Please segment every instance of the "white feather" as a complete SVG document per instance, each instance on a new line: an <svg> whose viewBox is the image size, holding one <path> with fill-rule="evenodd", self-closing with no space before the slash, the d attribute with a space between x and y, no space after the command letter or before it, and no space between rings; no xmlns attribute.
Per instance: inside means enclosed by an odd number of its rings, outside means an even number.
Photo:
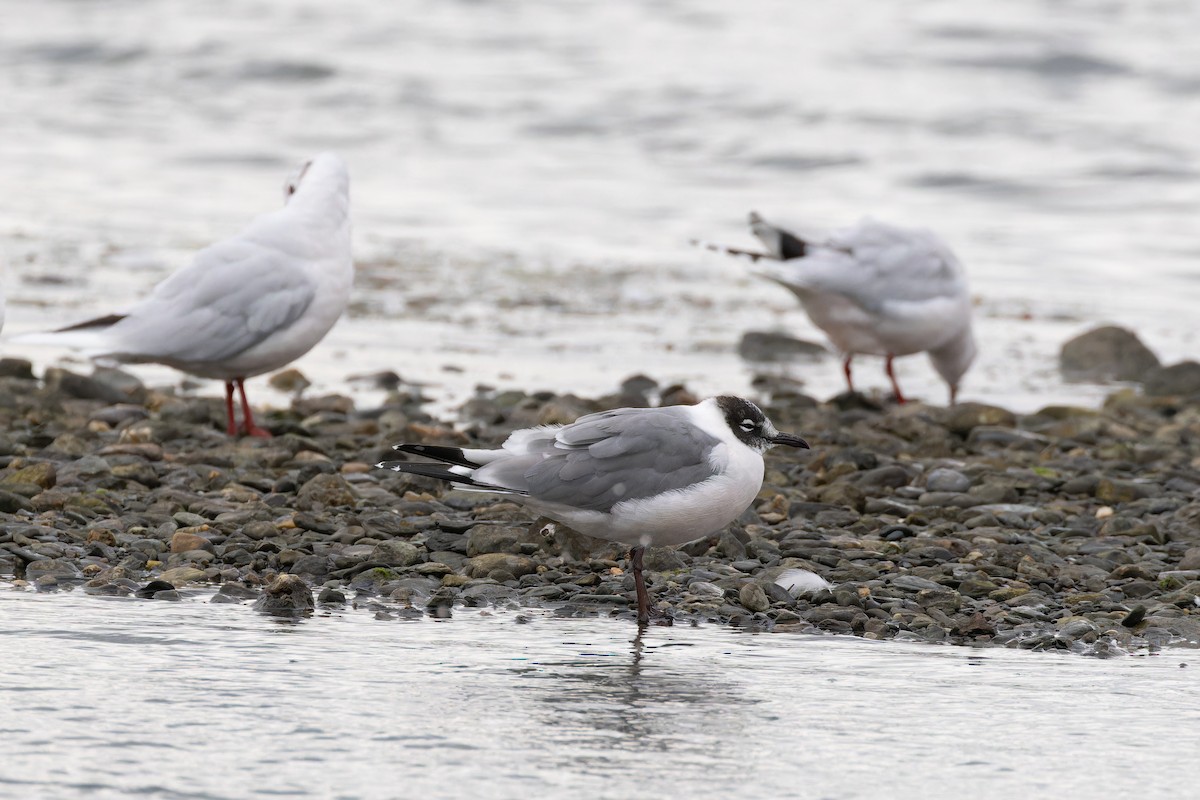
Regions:
<svg viewBox="0 0 1200 800"><path fill-rule="evenodd" d="M817 574L808 570L796 568L786 570L777 577L775 583L783 588L794 596L813 593L825 589L831 588L832 584Z"/></svg>

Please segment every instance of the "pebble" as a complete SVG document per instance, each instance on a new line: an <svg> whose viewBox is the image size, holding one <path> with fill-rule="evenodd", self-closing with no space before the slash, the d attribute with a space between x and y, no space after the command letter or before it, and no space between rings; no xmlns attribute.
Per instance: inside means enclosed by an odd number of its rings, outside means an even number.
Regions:
<svg viewBox="0 0 1200 800"><path fill-rule="evenodd" d="M778 403L765 409L780 428L802 431L815 445L811 454L768 453L765 486L758 502L725 531L677 548L650 548L644 558L653 601L678 620L891 638L1106 654L1200 642L1200 402L1179 393L1157 398L1119 390L1098 411L1057 405L1026 416L988 405L887 407L846 397L824 404L781 386ZM513 428L665 395L686 400L687 391L639 377L608 399L484 391L463 409L464 428L431 419L414 399L360 412L343 396L302 398L272 416L272 428L287 432L267 442L224 438L217 400L128 390L128 378L80 381L60 372L45 386L18 369L3 381L30 384L11 391L0 412L0 580L32 590L179 600L206 586L214 603L245 603L289 617L309 615L317 605L357 607L390 619L451 615L457 606L543 606L564 614L628 615L634 596L624 548L537 521L511 502L369 467L389 455L392 440L417 438L461 444L500 442ZM774 582L789 569L813 573L831 583L797 597ZM77 395L101 394L123 385L121 401ZM385 417L398 426L385 439L378 432Z"/></svg>

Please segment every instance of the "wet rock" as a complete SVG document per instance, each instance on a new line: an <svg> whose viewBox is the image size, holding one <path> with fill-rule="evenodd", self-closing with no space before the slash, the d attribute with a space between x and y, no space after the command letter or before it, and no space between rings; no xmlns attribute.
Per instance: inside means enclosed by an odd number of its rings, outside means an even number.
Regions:
<svg viewBox="0 0 1200 800"><path fill-rule="evenodd" d="M191 566L181 566L166 570L159 576L160 580L170 583L175 587L179 587L191 582L202 581L207 577L204 571Z"/></svg>
<svg viewBox="0 0 1200 800"><path fill-rule="evenodd" d="M145 599L152 599L162 592L174 591L176 587L171 582L159 579L160 580L152 580L135 592L137 597Z"/></svg>
<svg viewBox="0 0 1200 800"><path fill-rule="evenodd" d="M356 501L353 489L341 475L333 474L318 474L307 481L299 490L296 500L296 507L305 511L310 511L338 507L353 506Z"/></svg>
<svg viewBox="0 0 1200 800"><path fill-rule="evenodd" d="M531 553L538 548L539 542L536 537L530 535L528 527L519 527L485 524L473 526L467 533L466 555L473 556L488 553L526 553L527 548Z"/></svg>
<svg viewBox="0 0 1200 800"><path fill-rule="evenodd" d="M347 603L346 595L342 592L331 587L324 587L318 595L317 602L322 605L339 605Z"/></svg>
<svg viewBox="0 0 1200 800"><path fill-rule="evenodd" d="M0 378L10 378L22 380L35 380L32 367L32 362L25 359L9 357L0 358Z"/></svg>
<svg viewBox="0 0 1200 800"><path fill-rule="evenodd" d="M965 493L971 488L972 480L962 473L955 470L944 468L939 468L931 471L928 475L926 481L926 489L931 492Z"/></svg>
<svg viewBox="0 0 1200 800"><path fill-rule="evenodd" d="M297 368L287 368L270 376L267 383L274 389L284 393L299 394L313 384Z"/></svg>
<svg viewBox="0 0 1200 800"><path fill-rule="evenodd" d="M1200 395L1200 362L1186 361L1167 367L1161 367L1150 371L1143 376L1144 392L1153 397L1176 396L1193 396Z"/></svg>
<svg viewBox="0 0 1200 800"><path fill-rule="evenodd" d="M50 394L60 394L67 397L88 400L98 400L110 403L120 403L130 399L126 394L103 382L56 367L46 369L43 379L46 392Z"/></svg>
<svg viewBox="0 0 1200 800"><path fill-rule="evenodd" d="M770 608L770 602L763 587L757 583L747 583L740 588L739 593L739 601L745 608L753 612L764 612Z"/></svg>
<svg viewBox="0 0 1200 800"><path fill-rule="evenodd" d="M1105 478L1097 482L1094 492L1096 499L1102 502L1111 504L1131 502L1143 498L1156 496L1161 493L1161 487L1150 483L1144 483L1127 480Z"/></svg>
<svg viewBox="0 0 1200 800"><path fill-rule="evenodd" d="M980 425L971 429L967 437L968 444L977 446L991 445L1015 449L1036 451L1048 446L1052 442L1048 437L1032 432L1002 426L988 425Z"/></svg>
<svg viewBox="0 0 1200 800"><path fill-rule="evenodd" d="M289 569L291 574L312 576L319 580L330 572L330 560L328 556L314 554L301 556L292 563Z"/></svg>
<svg viewBox="0 0 1200 800"><path fill-rule="evenodd" d="M839 482L816 488L811 491L809 497L818 502L831 505L835 507L845 507L861 513L864 509L866 502L866 496L862 489L857 486L847 483Z"/></svg>
<svg viewBox="0 0 1200 800"><path fill-rule="evenodd" d="M643 564L645 569L656 572L672 572L686 569L688 565L683 554L673 548L663 547L649 547L644 551Z"/></svg>
<svg viewBox="0 0 1200 800"><path fill-rule="evenodd" d="M1060 371L1067 381L1089 381L1100 382L1112 380L1137 381L1159 365L1158 359L1140 340L1132 331L1116 326L1104 326L1084 333L1070 340L1063 345L1060 352Z"/></svg>
<svg viewBox="0 0 1200 800"><path fill-rule="evenodd" d="M981 426L994 426L1010 428L1016 425L1016 416L1006 409L979 403L969 402L956 404L942 412L942 423L950 432L966 437L974 428Z"/></svg>
<svg viewBox="0 0 1200 800"><path fill-rule="evenodd" d="M898 465L888 465L864 471L854 475L851 479L856 486L863 489L896 488L908 485L914 476L908 469Z"/></svg>
<svg viewBox="0 0 1200 800"><path fill-rule="evenodd" d="M254 588L245 586L239 583L227 582L221 586L217 593L210 599L210 603L240 603L258 598L262 592Z"/></svg>
<svg viewBox="0 0 1200 800"><path fill-rule="evenodd" d="M50 462L40 462L8 473L0 476L0 487L16 484L31 484L43 489L48 489L54 487L57 481L57 471L54 464Z"/></svg>
<svg viewBox="0 0 1200 800"><path fill-rule="evenodd" d="M298 616L312 613L315 609L315 603L311 591L306 583L295 575L285 574L277 577L266 589L264 593L254 604L254 608L264 613L281 616Z"/></svg>
<svg viewBox="0 0 1200 800"><path fill-rule="evenodd" d="M23 511L33 512L35 509L33 505L29 500L22 496L13 492L0 489L0 513L13 514Z"/></svg>
<svg viewBox="0 0 1200 800"><path fill-rule="evenodd" d="M39 560L26 564L26 580L33 582L45 577L51 577L58 581L82 580L82 576L78 568L69 559L51 558Z"/></svg>
<svg viewBox="0 0 1200 800"><path fill-rule="evenodd" d="M1190 547L1184 554L1177 565L1177 569L1183 571L1200 570L1200 547Z"/></svg>
<svg viewBox="0 0 1200 800"><path fill-rule="evenodd" d="M467 576L474 578L484 578L494 571L499 570L505 571L518 578L536 571L537 565L533 559L523 556L501 553L491 553L477 556L468 559L465 569Z"/></svg>
<svg viewBox="0 0 1200 800"><path fill-rule="evenodd" d="M390 566L406 567L416 563L420 560L420 552L416 546L405 541L390 540L376 545L367 560Z"/></svg>
<svg viewBox="0 0 1200 800"><path fill-rule="evenodd" d="M756 362L781 362L800 358L809 359L821 358L829 354L826 348L820 344L796 338L786 334L777 332L749 331L743 334L738 346L738 355L746 360Z"/></svg>
<svg viewBox="0 0 1200 800"><path fill-rule="evenodd" d="M212 552L214 549L212 542L208 539L198 534L181 530L176 532L171 538L169 549L171 553L183 553L195 550L204 550Z"/></svg>

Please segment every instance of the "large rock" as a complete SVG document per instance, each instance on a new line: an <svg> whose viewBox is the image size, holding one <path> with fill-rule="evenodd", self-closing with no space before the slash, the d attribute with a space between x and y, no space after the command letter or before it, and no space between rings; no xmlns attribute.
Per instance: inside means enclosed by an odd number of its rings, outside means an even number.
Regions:
<svg viewBox="0 0 1200 800"><path fill-rule="evenodd" d="M44 489L48 489L54 487L57 481L57 472L55 466L52 462L40 462L14 471L3 476L0 485L7 484L32 484Z"/></svg>
<svg viewBox="0 0 1200 800"><path fill-rule="evenodd" d="M203 580L206 576L205 572L190 566L181 566L166 570L159 575L159 579L178 587L191 582Z"/></svg>
<svg viewBox="0 0 1200 800"><path fill-rule="evenodd" d="M98 400L109 403L121 403L129 400L128 395L96 379L74 373L64 369L51 367L44 372L44 384L48 394L60 394L77 399Z"/></svg>
<svg viewBox="0 0 1200 800"><path fill-rule="evenodd" d="M315 602L310 589L301 578L290 574L282 574L265 591L264 595L255 602L254 608L265 613L283 616L295 616L312 613L315 608Z"/></svg>
<svg viewBox="0 0 1200 800"><path fill-rule="evenodd" d="M174 533L170 541L170 553L182 553L197 550L215 551L212 542L203 536L188 530L181 530Z"/></svg>
<svg viewBox="0 0 1200 800"><path fill-rule="evenodd" d="M949 407L940 413L941 421L945 428L958 435L966 436L975 428L982 426L996 426L1010 428L1016 426L1016 416L1006 409L981 403L965 402Z"/></svg>
<svg viewBox="0 0 1200 800"><path fill-rule="evenodd" d="M813 359L825 356L829 353L822 345L777 332L749 331L743 334L738 346L738 354L745 360L757 362L779 362L802 358Z"/></svg>
<svg viewBox="0 0 1200 800"><path fill-rule="evenodd" d="M536 534L530 535L529 526L520 527L489 524L479 524L471 528L467 534L467 555L471 557L487 553L507 553L522 554L525 549L522 545L532 545L535 550L540 543Z"/></svg>
<svg viewBox="0 0 1200 800"><path fill-rule="evenodd" d="M318 474L305 483L298 492L296 507L302 510L309 511L322 507L353 506L356 500L353 490L344 478L336 474Z"/></svg>
<svg viewBox="0 0 1200 800"><path fill-rule="evenodd" d="M465 570L468 576L474 578L483 578L497 570L507 572L518 578L536 571L538 565L533 559L523 556L500 553L492 553L476 556L469 559Z"/></svg>
<svg viewBox="0 0 1200 800"><path fill-rule="evenodd" d="M1200 363L1192 361L1186 361L1167 367L1160 367L1147 372L1143 378L1145 394L1153 396L1183 396L1200 395Z"/></svg>
<svg viewBox="0 0 1200 800"><path fill-rule="evenodd" d="M1080 335L1062 345L1060 353L1060 371L1067 381L1107 381L1111 380L1138 381L1149 371L1159 366L1159 360L1140 340L1132 331L1116 326L1103 326Z"/></svg>
<svg viewBox="0 0 1200 800"><path fill-rule="evenodd" d="M420 560L420 553L416 546L404 541L389 540L376 545L371 552L368 560L392 566L408 567Z"/></svg>

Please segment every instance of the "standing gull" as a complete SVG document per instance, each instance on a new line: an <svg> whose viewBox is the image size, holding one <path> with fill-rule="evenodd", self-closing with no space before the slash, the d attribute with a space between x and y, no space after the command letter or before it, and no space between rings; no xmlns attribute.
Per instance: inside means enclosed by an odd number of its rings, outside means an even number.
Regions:
<svg viewBox="0 0 1200 800"><path fill-rule="evenodd" d="M256 218L241 233L200 250L191 262L154 287L150 295L127 310L25 339L80 348L94 359L163 364L197 376L224 380L229 436L237 435L233 394L236 386L241 398L243 432L254 437L271 435L255 425L244 387L244 379L282 368L307 352L325 336L346 308L353 279L347 169L340 157L326 152L308 161L286 185L284 207Z"/></svg>
<svg viewBox="0 0 1200 800"><path fill-rule="evenodd" d="M752 211L749 220L752 232L763 244L767 252L755 252L703 242L697 243L715 251L750 257L758 274L794 292L815 326L823 330L844 358L843 368L849 390L853 391L851 360L858 354L885 356L886 370L898 403L906 402L893 371L893 358L927 351L933 366L949 387L951 404L955 402L960 382L977 353L972 331L970 302L964 270L947 245L929 230L902 228L867 219L851 228L835 232L823 241L807 240L765 221Z"/></svg>
<svg viewBox="0 0 1200 800"><path fill-rule="evenodd" d="M739 397L720 396L692 405L648 409L626 408L587 415L566 426L546 426L514 431L498 450L466 449L418 444L398 444L394 449L431 458L443 463L397 461L380 463L379 467L454 482L469 490L509 494L537 513L559 521L584 534L628 545L637 595L639 624L647 624L650 612L642 561L646 546L676 546L715 532L737 518L759 493L764 475L763 453L774 445L808 448L808 443L798 436L779 432L756 405Z"/></svg>

